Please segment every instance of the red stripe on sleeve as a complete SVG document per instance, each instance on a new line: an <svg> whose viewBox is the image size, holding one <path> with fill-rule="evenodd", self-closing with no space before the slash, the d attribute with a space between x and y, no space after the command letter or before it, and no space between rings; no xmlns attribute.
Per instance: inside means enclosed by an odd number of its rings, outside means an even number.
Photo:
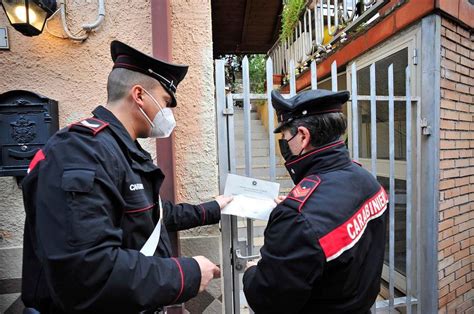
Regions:
<svg viewBox="0 0 474 314"><path fill-rule="evenodd" d="M181 287L178 295L174 301L171 303L173 304L180 298L184 290L184 273L180 264L179 260L176 258L172 257L172 258L176 263L178 267L181 277Z"/></svg>
<svg viewBox="0 0 474 314"><path fill-rule="evenodd" d="M202 225L204 225L206 220L206 209L201 205L198 206L201 208L202 216Z"/></svg>
<svg viewBox="0 0 474 314"><path fill-rule="evenodd" d="M45 156L42 150L40 148L36 153L29 165L27 172L28 173L30 173L36 166L40 161L45 159Z"/></svg>

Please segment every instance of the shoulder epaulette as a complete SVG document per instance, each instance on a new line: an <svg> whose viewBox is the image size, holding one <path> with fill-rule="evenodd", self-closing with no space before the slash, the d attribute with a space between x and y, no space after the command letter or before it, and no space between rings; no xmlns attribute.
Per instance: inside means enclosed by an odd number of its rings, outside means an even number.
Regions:
<svg viewBox="0 0 474 314"><path fill-rule="evenodd" d="M359 162L355 160L352 160L353 163L361 167L363 167L363 165Z"/></svg>
<svg viewBox="0 0 474 314"><path fill-rule="evenodd" d="M306 177L299 182L290 192L284 202L291 207L301 212L304 205L311 195L314 192L321 182L321 179L316 175L311 175Z"/></svg>
<svg viewBox="0 0 474 314"><path fill-rule="evenodd" d="M95 118L88 118L72 124L69 127L69 131L73 131L85 133L90 134L94 136L104 129L110 124L106 122Z"/></svg>

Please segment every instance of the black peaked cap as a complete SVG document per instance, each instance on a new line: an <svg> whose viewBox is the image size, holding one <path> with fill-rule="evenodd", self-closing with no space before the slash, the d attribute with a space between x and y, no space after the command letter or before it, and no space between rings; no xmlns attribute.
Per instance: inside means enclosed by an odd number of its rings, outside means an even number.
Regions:
<svg viewBox="0 0 474 314"><path fill-rule="evenodd" d="M274 90L271 93L272 103L277 115L277 119L279 123L273 133L280 133L283 126L296 119L307 116L335 112L342 112L342 105L350 98L350 93L346 91L333 92L328 90L321 89L304 91L286 100L278 91Z"/></svg>
<svg viewBox="0 0 474 314"><path fill-rule="evenodd" d="M125 68L134 71L140 72L154 78L159 81L172 98L171 108L177 105L175 95L178 84L183 80L188 70L188 66L168 63L152 57L137 50L119 41L115 40L111 42L111 55L114 62L113 68Z"/></svg>

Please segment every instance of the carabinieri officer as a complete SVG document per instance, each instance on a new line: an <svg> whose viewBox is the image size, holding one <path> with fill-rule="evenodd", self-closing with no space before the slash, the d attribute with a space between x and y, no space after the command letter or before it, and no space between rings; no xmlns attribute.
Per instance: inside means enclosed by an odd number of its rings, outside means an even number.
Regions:
<svg viewBox="0 0 474 314"><path fill-rule="evenodd" d="M251 308L257 313L352 313L368 313L379 292L385 245L387 194L373 176L359 165L351 161L347 148L341 138L346 129L346 121L341 109L349 97L348 91L334 92L324 90L304 91L289 99L284 99L276 90L271 93L279 124L274 133L281 133L280 150L286 161L285 166L296 185L284 200L272 211L264 235L264 244L261 250L261 259L257 265L249 264L243 278L245 296Z"/></svg>
<svg viewBox="0 0 474 314"><path fill-rule="evenodd" d="M93 117L75 123L57 132L35 156L30 165L29 172L23 182L24 203L26 212L23 264L22 299L26 307L34 308L42 313L125 313L154 312L163 306L186 301L195 296L207 286L212 279L219 276L219 268L203 256L171 258L171 247L167 232L216 223L220 220L220 211L231 199L219 195L214 201L198 205L182 204L175 205L159 198L159 192L164 176L147 152L140 147L137 138L170 136L175 124L171 108L176 106L175 90L186 74L187 66L174 65L150 57L121 42L115 41L110 44L114 66L108 78L106 107L99 106L93 112ZM140 250L148 240L157 225L162 227L158 244L151 244L151 254L142 254Z"/></svg>

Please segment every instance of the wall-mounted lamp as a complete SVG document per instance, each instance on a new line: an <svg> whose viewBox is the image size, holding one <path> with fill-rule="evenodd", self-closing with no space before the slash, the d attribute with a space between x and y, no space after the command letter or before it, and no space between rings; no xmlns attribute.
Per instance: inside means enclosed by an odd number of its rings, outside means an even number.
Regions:
<svg viewBox="0 0 474 314"><path fill-rule="evenodd" d="M4 0L1 1L6 14L12 26L18 31L27 36L37 36L42 32L47 19L53 14L56 9L56 0Z"/></svg>
<svg viewBox="0 0 474 314"><path fill-rule="evenodd" d="M83 25L80 31L76 33L72 33L67 25L66 10L66 5L65 0L0 0L11 25L18 31L27 36L34 36L38 35L42 32L44 27L48 30L48 21L58 14L60 15L61 23L63 29L64 35L60 36L50 32L54 36L79 41L84 41L92 31L99 27L102 23L105 17L105 9L104 0L98 0L98 18L92 23Z"/></svg>

